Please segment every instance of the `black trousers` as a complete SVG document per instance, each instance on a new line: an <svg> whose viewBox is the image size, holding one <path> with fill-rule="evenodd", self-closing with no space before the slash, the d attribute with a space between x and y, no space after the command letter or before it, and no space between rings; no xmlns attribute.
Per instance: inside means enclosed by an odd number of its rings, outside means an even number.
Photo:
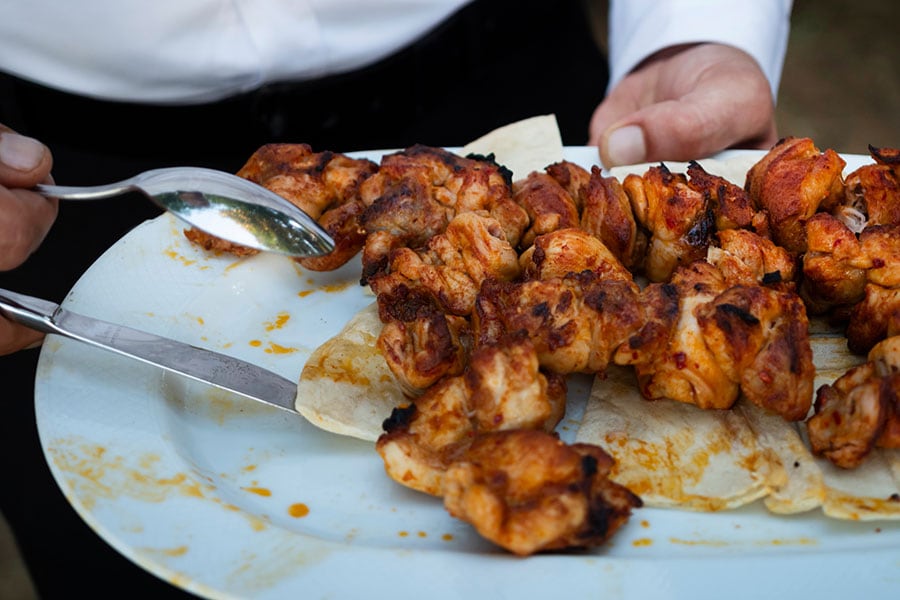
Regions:
<svg viewBox="0 0 900 600"><path fill-rule="evenodd" d="M97 184L124 178L146 169L176 165L196 165L236 171L258 146L268 142L306 142L318 150L346 151L376 148L401 148L417 143L448 146L461 145L505 123L540 114L556 113L565 144L584 144L592 110L601 101L607 80L606 59L594 43L580 0L483 0L470 5L416 43L371 68L311 83L270 85L256 92L202 106L168 107L102 102L64 94L0 73L0 122L46 142L54 154L54 179L61 184ZM0 507L12 526L40 594L46 599L70 597L80 591L92 596L168 597L186 595L123 559L81 521L61 495L44 461L34 422L33 385L38 351L31 350L0 358L0 382L4 413L0 420L0 446L5 484L0 487ZM21 268L0 275L0 287L60 302L81 274L103 252L134 226L159 213L150 203L139 197L130 196L93 203L62 203L58 220L44 244Z"/></svg>

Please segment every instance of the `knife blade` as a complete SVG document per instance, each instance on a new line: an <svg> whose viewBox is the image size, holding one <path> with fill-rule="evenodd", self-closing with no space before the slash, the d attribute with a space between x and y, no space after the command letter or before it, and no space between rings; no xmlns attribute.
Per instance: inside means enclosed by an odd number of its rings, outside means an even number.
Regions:
<svg viewBox="0 0 900 600"><path fill-rule="evenodd" d="M0 314L9 320L48 334L56 334L137 360L296 414L295 403L297 388L296 383L257 365L223 354L139 330L89 317L67 310L52 302L5 290L0 288Z"/></svg>

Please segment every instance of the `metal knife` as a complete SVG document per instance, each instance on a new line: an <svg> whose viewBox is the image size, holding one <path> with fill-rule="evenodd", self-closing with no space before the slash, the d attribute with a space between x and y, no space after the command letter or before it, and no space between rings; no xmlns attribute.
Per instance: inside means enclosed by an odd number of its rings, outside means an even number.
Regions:
<svg viewBox="0 0 900 600"><path fill-rule="evenodd" d="M69 311L52 302L0 289L0 314L9 320L48 334L56 334L144 362L187 377L296 414L294 406L297 389L296 383L263 368L242 360L195 346L127 327L88 317Z"/></svg>

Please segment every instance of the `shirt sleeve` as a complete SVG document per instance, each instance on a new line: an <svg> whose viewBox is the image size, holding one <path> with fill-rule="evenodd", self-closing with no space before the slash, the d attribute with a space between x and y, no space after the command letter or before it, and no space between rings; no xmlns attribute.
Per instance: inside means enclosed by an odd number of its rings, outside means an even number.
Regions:
<svg viewBox="0 0 900 600"><path fill-rule="evenodd" d="M684 43L713 42L734 46L746 52L756 60L770 83L773 98L777 96L790 28L791 0L611 0L609 18L609 53L610 71L609 90L613 87L643 60L663 48Z"/></svg>

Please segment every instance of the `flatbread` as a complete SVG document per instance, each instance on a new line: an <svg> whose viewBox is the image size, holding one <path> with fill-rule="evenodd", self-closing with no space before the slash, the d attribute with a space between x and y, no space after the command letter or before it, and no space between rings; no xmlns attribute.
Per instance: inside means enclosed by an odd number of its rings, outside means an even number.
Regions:
<svg viewBox="0 0 900 600"><path fill-rule="evenodd" d="M494 154L496 161L511 170L515 180L527 177L532 171L542 171L549 165L563 160L564 150L555 114L533 117L512 123L494 130L464 146L461 152L463 156L472 153L483 155Z"/></svg>
<svg viewBox="0 0 900 600"><path fill-rule="evenodd" d="M640 396L632 373L616 366L606 378L596 378L576 441L600 445L618 461L613 479L637 493L648 506L714 511L733 508L761 499L770 512L780 514L800 513L819 508L829 517L847 520L900 520L900 450L875 449L857 469L845 470L811 454L803 427L766 412L741 398L730 411L712 411L670 401L646 401ZM828 331L823 324L814 324L811 344L817 371L815 389L834 380L865 359L848 352L845 338Z"/></svg>
<svg viewBox="0 0 900 600"><path fill-rule="evenodd" d="M822 507L824 514L833 518L868 521L873 520L900 519L900 480L897 476L898 450L875 449L858 468L847 470L841 469L826 461L821 461L826 490L826 495Z"/></svg>
<svg viewBox="0 0 900 600"><path fill-rule="evenodd" d="M820 507L825 498L826 489L820 466L803 440L797 426L787 422L779 416L767 412L749 402L739 401L734 409L746 422L753 431L761 450L766 456L766 481L768 492L763 501L770 512L781 514L791 514L804 512Z"/></svg>
<svg viewBox="0 0 900 600"><path fill-rule="evenodd" d="M376 341L382 327L374 301L354 316L340 332L316 349L309 357L300 375L295 404L296 410L313 424L327 431L368 441L375 441L382 432L382 423L395 407L404 404L406 400L396 379L376 346Z"/></svg>
<svg viewBox="0 0 900 600"><path fill-rule="evenodd" d="M735 508L767 495L768 455L761 451L748 424L733 411L702 410L692 405L669 400L647 401L641 396L631 369L615 366L609 368L605 378L596 377L576 440L601 446L617 460L611 478L637 494L647 506L674 507L702 511L714 511Z"/></svg>
<svg viewBox="0 0 900 600"><path fill-rule="evenodd" d="M708 158L696 161L700 164L706 172L723 178L739 186L743 186L749 169L758 161L760 157L750 154L737 154L729 157L719 158ZM615 177L621 181L629 174L641 174L646 172L649 168L659 166L660 162L635 165L614 167L608 171L608 175ZM675 161L663 161L667 168L673 173L685 173L690 163Z"/></svg>

